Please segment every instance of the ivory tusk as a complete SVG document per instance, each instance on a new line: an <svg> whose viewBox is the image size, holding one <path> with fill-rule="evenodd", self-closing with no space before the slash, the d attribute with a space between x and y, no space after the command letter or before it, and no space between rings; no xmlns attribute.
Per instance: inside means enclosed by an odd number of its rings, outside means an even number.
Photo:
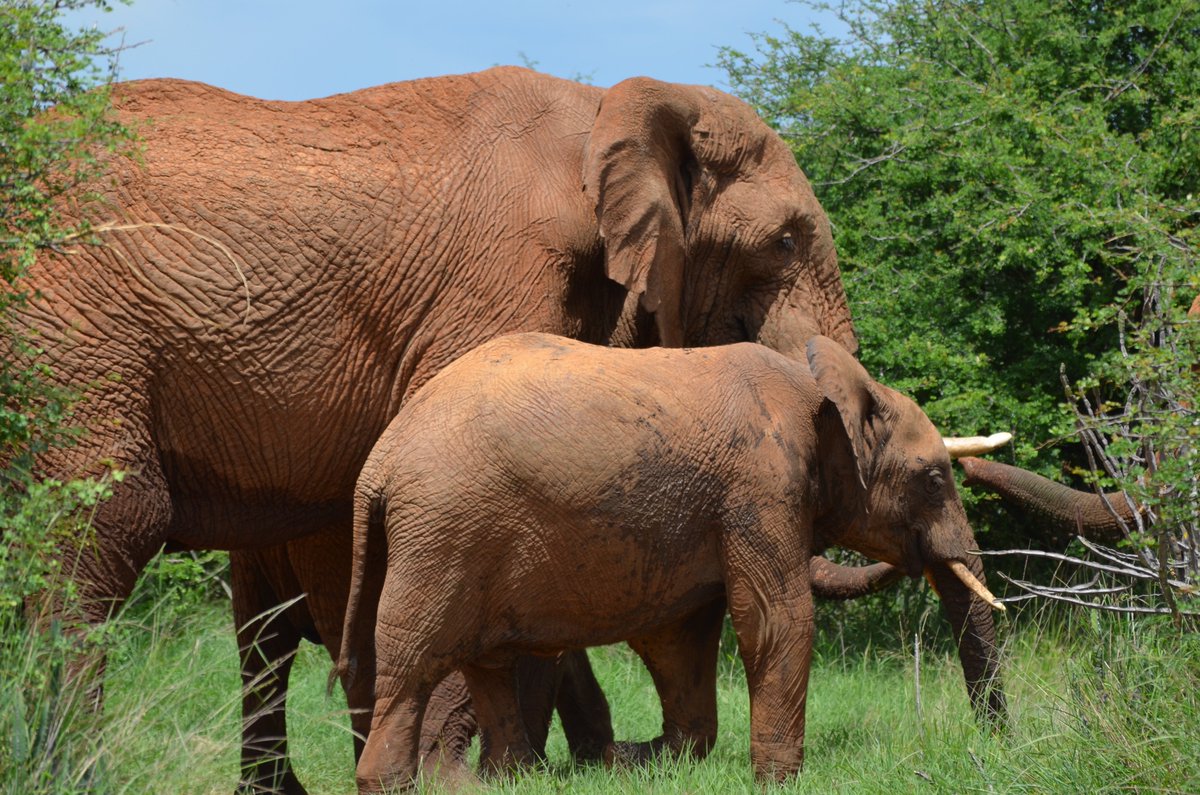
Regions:
<svg viewBox="0 0 1200 795"><path fill-rule="evenodd" d="M944 437L943 442L951 458L958 458L966 456L975 456L990 452L1009 443L1013 438L1010 432L999 432L986 437L981 436L967 437Z"/></svg>
<svg viewBox="0 0 1200 795"><path fill-rule="evenodd" d="M997 600L994 596L970 571L961 561L951 560L946 563L951 570L967 588L995 609L1002 611L1006 610L1005 606Z"/></svg>

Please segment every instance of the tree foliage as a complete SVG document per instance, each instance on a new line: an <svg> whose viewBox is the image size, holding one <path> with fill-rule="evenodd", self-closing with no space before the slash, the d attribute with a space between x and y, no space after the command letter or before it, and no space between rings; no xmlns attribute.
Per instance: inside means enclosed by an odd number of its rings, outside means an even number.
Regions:
<svg viewBox="0 0 1200 795"><path fill-rule="evenodd" d="M47 518L70 512L46 497L46 489L57 489L60 484L38 483L32 460L50 445L70 443L70 395L54 386L48 370L33 360L37 342L19 320L19 311L30 297L21 279L39 250L62 246L86 233L86 226L62 214L64 197L103 172L97 156L103 150L129 146L133 135L111 117L108 90L115 71L115 53L104 46L105 34L97 30L71 30L62 20L63 13L90 5L108 9L105 0L17 0L0 5L0 335L4 339L5 353L0 362L0 525L8 537L40 522L29 512L44 504ZM0 605L11 605L30 592L11 579L14 556L44 537L45 532L4 545ZM68 502L88 501L74 484L60 491ZM37 584L39 577L26 577L24 582Z"/></svg>
<svg viewBox="0 0 1200 795"><path fill-rule="evenodd" d="M104 46L105 34L98 30L70 30L62 20L63 13L89 6L109 9L106 0L17 0L0 5L0 331L10 353L0 363L0 460L4 482L11 488L29 484L31 457L51 444L64 442L64 422L70 397L50 387L44 370L29 363L28 353L36 341L27 339L26 330L10 318L29 298L20 280L39 249L61 246L85 233L87 226L62 215L64 197L101 174L98 153L129 145L133 135L110 116L108 87L115 75L116 53Z"/></svg>
<svg viewBox="0 0 1200 795"><path fill-rule="evenodd" d="M14 793L97 791L98 744L88 739L89 710L80 710L89 683L65 676L70 660L79 661L79 635L60 620L72 599L56 544L66 535L77 538L87 530L89 509L109 493L109 480L60 482L38 476L32 462L51 445L70 444L70 405L75 396L56 388L48 370L34 361L38 342L21 323L19 311L31 297L21 280L40 249L67 245L87 230L61 213L67 196L102 173L97 156L105 150L129 146L133 136L111 117L107 87L115 70L115 54L104 47L105 34L96 30L73 30L62 20L65 12L89 6L108 9L105 0L7 0L0 5L0 339L0 583L0 727L8 741L0 745L0 789Z"/></svg>
<svg viewBox="0 0 1200 795"><path fill-rule="evenodd" d="M127 145L131 134L110 116L108 87L115 75L115 52L104 45L106 34L98 29L72 30L60 18L66 12L92 6L107 10L111 4L105 0L10 0L0 7L0 189L5 201L0 207L0 275L11 287L39 248L59 244L82 231L76 223L64 221L55 204L60 197L99 174L97 151ZM7 301L22 295L11 288L6 294Z"/></svg>
<svg viewBox="0 0 1200 795"><path fill-rule="evenodd" d="M1065 1L1025 0L847 0L836 11L847 31L842 38L790 30L756 37L756 53L723 50L720 59L734 89L786 136L830 216L866 364L881 380L913 395L945 433L1013 430L1015 462L1061 479L1065 466L1084 464L1077 448L1053 446L1075 432L1073 407L1063 399L1060 369L1073 381L1119 384L1116 317L1140 318L1145 288L1157 284L1176 323L1200 289L1194 246L1200 194L1200 7L1192 0Z"/></svg>

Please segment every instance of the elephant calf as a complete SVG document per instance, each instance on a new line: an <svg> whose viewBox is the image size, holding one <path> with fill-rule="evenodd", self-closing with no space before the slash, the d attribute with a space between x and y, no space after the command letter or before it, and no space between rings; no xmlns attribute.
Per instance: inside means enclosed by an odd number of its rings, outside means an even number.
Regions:
<svg viewBox="0 0 1200 795"><path fill-rule="evenodd" d="M844 348L822 336L807 343L807 366L753 343L701 349L613 350L537 333L495 339L462 357L431 380L389 425L368 458L355 493L355 567L339 668L344 677L375 676L375 705L369 737L357 769L360 792L409 785L416 772L420 721L431 689L452 670L463 669L483 733L484 765L501 767L533 760L520 718L513 668L519 654L556 655L566 650L626 640L646 662L662 701L663 735L633 751L707 752L717 736L716 655L726 602L738 637L751 697L751 759L758 778L784 778L801 768L813 624L809 560L813 552L835 543L895 565L911 576L930 573L945 599L975 617L972 629L990 651L986 684L998 694L989 594L939 433L912 401L876 383Z"/></svg>

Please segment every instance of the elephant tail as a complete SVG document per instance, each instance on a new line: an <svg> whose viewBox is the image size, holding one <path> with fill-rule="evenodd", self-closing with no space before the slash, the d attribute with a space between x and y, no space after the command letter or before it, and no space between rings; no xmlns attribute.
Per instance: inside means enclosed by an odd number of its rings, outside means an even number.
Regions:
<svg viewBox="0 0 1200 795"><path fill-rule="evenodd" d="M387 542L384 526L386 511L386 500L381 491L373 488L363 488L356 490L354 510L352 570L340 649L336 663L329 676L326 689L331 692L336 680L340 678L347 691L362 677L370 676L374 661L374 628L380 594L386 572Z"/></svg>

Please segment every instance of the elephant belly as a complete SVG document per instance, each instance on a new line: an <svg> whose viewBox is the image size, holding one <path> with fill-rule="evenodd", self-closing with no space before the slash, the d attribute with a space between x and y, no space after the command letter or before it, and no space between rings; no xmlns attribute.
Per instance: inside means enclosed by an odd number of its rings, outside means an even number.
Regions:
<svg viewBox="0 0 1200 795"><path fill-rule="evenodd" d="M626 640L683 618L725 593L714 534L707 533L689 543L667 542L659 527L640 534L635 528L601 527L582 525L562 534L557 543L550 541L512 561L508 567L512 574L492 595L487 624L491 647L548 655L566 649L600 645Z"/></svg>
<svg viewBox="0 0 1200 795"><path fill-rule="evenodd" d="M189 549L213 549L236 550L268 547L323 531L342 529L349 539L352 520L352 504L350 499L307 501L263 495L227 497L219 494L172 496L172 519L166 534L173 544Z"/></svg>
<svg viewBox="0 0 1200 795"><path fill-rule="evenodd" d="M157 403L154 434L160 462L170 490L173 520L170 532L172 539L187 546L235 549L280 543L335 524L349 525L354 482L375 439L386 422L387 391L370 400L371 373L365 371L353 390L335 384L305 383L291 374L256 378L238 373L220 378L210 372L184 384L181 380L162 389Z"/></svg>
<svg viewBox="0 0 1200 795"><path fill-rule="evenodd" d="M208 450L181 451L174 449L159 452L171 494L172 520L168 533L171 539L187 547L231 549L259 547L288 541L335 525L351 526L353 485L359 463L325 451L327 447L301 438L263 444L264 450L241 450L235 445L213 448L221 454L214 455Z"/></svg>

